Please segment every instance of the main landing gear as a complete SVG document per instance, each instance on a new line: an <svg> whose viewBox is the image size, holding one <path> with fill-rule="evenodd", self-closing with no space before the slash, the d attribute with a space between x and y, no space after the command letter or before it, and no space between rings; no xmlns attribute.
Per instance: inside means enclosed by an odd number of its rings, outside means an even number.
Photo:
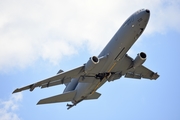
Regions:
<svg viewBox="0 0 180 120"><path fill-rule="evenodd" d="M114 74L110 72L111 73L98 73L95 77L96 79L100 79L101 82L105 77L107 79L112 75L110 74Z"/></svg>
<svg viewBox="0 0 180 120"><path fill-rule="evenodd" d="M68 110L72 107L76 105L74 104L68 104L65 106L69 107L67 108Z"/></svg>
<svg viewBox="0 0 180 120"><path fill-rule="evenodd" d="M72 104L68 104L65 106L69 107L66 109L68 110L74 106L75 106L79 103L85 99L85 96L84 98Z"/></svg>

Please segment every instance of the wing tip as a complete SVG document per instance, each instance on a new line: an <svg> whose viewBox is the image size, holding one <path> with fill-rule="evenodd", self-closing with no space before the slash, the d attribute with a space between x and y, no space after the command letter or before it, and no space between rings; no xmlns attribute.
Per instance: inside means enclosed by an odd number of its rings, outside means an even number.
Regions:
<svg viewBox="0 0 180 120"><path fill-rule="evenodd" d="M20 92L22 91L18 88L16 89L11 93L13 94L19 92Z"/></svg>
<svg viewBox="0 0 180 120"><path fill-rule="evenodd" d="M155 80L161 76L156 72L157 73L153 73L152 78L152 80Z"/></svg>
<svg viewBox="0 0 180 120"><path fill-rule="evenodd" d="M39 102L35 105L39 105L42 104L40 99Z"/></svg>
<svg viewBox="0 0 180 120"><path fill-rule="evenodd" d="M57 102L49 102L45 99L41 99L41 101L40 99L36 105L48 104L55 103Z"/></svg>

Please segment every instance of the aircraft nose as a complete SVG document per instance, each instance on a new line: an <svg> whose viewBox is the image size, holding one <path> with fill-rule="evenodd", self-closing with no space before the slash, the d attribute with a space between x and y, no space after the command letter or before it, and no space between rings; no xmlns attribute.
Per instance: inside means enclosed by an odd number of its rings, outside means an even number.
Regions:
<svg viewBox="0 0 180 120"><path fill-rule="evenodd" d="M146 9L146 12L149 13L150 13L150 10Z"/></svg>

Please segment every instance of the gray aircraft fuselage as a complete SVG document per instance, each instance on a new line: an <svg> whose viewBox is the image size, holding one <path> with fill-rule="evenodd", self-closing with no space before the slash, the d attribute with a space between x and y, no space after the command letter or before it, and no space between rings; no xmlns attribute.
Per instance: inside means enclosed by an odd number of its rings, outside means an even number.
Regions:
<svg viewBox="0 0 180 120"><path fill-rule="evenodd" d="M146 55L144 52L140 52L135 59L134 59L127 55L128 51L145 29L150 17L150 11L146 9L141 9L130 16L123 24L109 42L106 46L98 56L93 56L84 64L74 69L64 72L61 70L55 75L51 77L23 87L15 89L12 93L22 92L20 91L28 90L33 91L37 87L45 88L63 84L67 85L66 86L62 94L57 95L42 99L37 103L38 105L42 104L46 104L62 102L72 102L72 104L67 104L68 108L69 109L84 100L98 99L101 94L95 91L99 88L107 81L112 81L117 80L123 76L127 78L139 79L143 78L152 80L156 80L159 76L159 75L146 67L142 65L146 59Z"/></svg>
<svg viewBox="0 0 180 120"><path fill-rule="evenodd" d="M108 73L109 73L116 67L116 63L121 61L128 51L138 38L144 30L148 22L150 15L150 11L146 9L141 9L130 16L119 29L106 46L99 55L98 57L100 60L100 62L91 70L90 71L91 75L94 75L91 73L97 74L95 73L100 73L105 71ZM75 88L76 92L77 91L73 101L72 102L76 104L92 94L107 81L107 79L97 80L96 78L90 77L85 79L91 79L92 83L89 83L77 82L79 78L75 78L71 81L74 86L73 80L77 86ZM68 92L68 88L65 88L64 92Z"/></svg>

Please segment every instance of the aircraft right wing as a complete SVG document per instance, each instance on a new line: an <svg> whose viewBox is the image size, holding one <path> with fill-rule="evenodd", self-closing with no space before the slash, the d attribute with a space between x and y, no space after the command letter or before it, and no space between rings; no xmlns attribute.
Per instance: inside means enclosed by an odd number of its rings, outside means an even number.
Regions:
<svg viewBox="0 0 180 120"><path fill-rule="evenodd" d="M18 88L12 92L14 93L21 92L21 91L30 89L31 92L32 90L33 92L34 88L39 87L43 88L52 86L60 84L69 83L71 80L71 78L77 77L83 74L83 70L84 66L81 66L79 67L69 71L58 74L54 76L40 81L36 83L31 84L21 88Z"/></svg>

